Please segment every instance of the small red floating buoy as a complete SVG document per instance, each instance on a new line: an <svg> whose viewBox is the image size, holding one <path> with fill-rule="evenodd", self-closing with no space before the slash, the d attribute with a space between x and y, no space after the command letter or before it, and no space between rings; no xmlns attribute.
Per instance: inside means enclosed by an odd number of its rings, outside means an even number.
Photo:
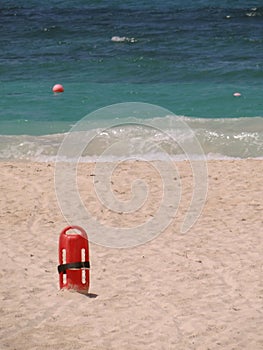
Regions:
<svg viewBox="0 0 263 350"><path fill-rule="evenodd" d="M52 91L55 93L60 93L64 92L64 87L60 84L55 84L53 87Z"/></svg>
<svg viewBox="0 0 263 350"><path fill-rule="evenodd" d="M241 93L237 92L233 93L233 96L238 97L242 96L241 95Z"/></svg>

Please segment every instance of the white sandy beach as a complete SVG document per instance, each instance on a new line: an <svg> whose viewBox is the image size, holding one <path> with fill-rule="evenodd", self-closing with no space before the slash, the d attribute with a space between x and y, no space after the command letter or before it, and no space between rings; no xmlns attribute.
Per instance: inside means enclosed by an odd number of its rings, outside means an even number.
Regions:
<svg viewBox="0 0 263 350"><path fill-rule="evenodd" d="M1 218L0 273L0 307L1 311L0 326L0 350L46 349L67 350L108 350L115 349L140 350L237 349L258 350L263 349L263 265L262 261L263 243L263 197L262 193L263 175L263 160L208 161L209 187L204 209L198 221L186 234L180 234L180 226L191 196L192 178L190 169L186 162L178 162L182 187L182 199L178 210L172 222L166 230L153 240L137 247L126 249L107 248L90 242L91 280L89 296L59 290L57 269L58 261L58 240L61 230L68 225L61 212L56 198L54 186L54 163L1 163L1 188L0 211ZM89 192L94 164L83 164L80 168L80 189L95 215L108 223L117 224L136 225L156 210L156 205L160 198L159 178L152 171L148 163L134 162L119 168L114 175L113 190L124 199L129 195L128 180L136 176L148 179L152 189L142 212L124 216L102 209Z"/></svg>

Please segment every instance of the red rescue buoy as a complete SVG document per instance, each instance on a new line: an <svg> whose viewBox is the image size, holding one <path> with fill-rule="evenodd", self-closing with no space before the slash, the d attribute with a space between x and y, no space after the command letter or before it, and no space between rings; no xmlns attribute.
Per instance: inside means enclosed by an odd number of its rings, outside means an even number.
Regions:
<svg viewBox="0 0 263 350"><path fill-rule="evenodd" d="M89 270L90 266L89 257L89 249L88 238L86 233L84 229L78 226L68 226L61 232L59 240L59 263L58 268L60 289L73 289L79 292L84 293L88 293L89 287Z"/></svg>
<svg viewBox="0 0 263 350"><path fill-rule="evenodd" d="M64 92L64 87L60 84L56 84L52 87L54 88L52 89L54 93L60 93Z"/></svg>

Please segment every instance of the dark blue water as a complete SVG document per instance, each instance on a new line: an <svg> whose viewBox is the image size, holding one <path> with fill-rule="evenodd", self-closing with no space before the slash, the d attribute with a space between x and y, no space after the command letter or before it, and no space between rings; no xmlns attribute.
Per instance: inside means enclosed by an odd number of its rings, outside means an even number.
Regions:
<svg viewBox="0 0 263 350"><path fill-rule="evenodd" d="M173 0L155 1L116 0L86 1L56 1L48 0L44 2L15 0L17 1L0 1L0 135L45 135L68 132L71 125L92 111L115 103L140 102L155 104L171 111L176 115L194 118L191 128L198 129L198 124L204 130L221 129L227 143L227 131L223 129L227 118L228 132L234 137L235 130L248 135L247 147L257 139L257 147L242 156L260 156L262 151L263 82L263 7L261 1L179 1ZM52 94L52 85L62 83L66 91L59 95ZM151 116L140 115L140 121ZM240 97L233 97L234 92L240 92ZM218 154L225 153L219 146ZM2 144L6 145L8 139L4 138Z"/></svg>

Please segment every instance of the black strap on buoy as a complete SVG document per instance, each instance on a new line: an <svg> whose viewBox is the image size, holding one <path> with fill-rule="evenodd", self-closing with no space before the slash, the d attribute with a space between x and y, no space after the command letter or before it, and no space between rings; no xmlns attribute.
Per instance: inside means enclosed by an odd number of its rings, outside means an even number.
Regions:
<svg viewBox="0 0 263 350"><path fill-rule="evenodd" d="M90 264L89 261L85 261L87 262L82 262L70 263L58 265L58 272L61 273L66 273L66 270L73 269L79 269L84 268L88 269L90 268Z"/></svg>

